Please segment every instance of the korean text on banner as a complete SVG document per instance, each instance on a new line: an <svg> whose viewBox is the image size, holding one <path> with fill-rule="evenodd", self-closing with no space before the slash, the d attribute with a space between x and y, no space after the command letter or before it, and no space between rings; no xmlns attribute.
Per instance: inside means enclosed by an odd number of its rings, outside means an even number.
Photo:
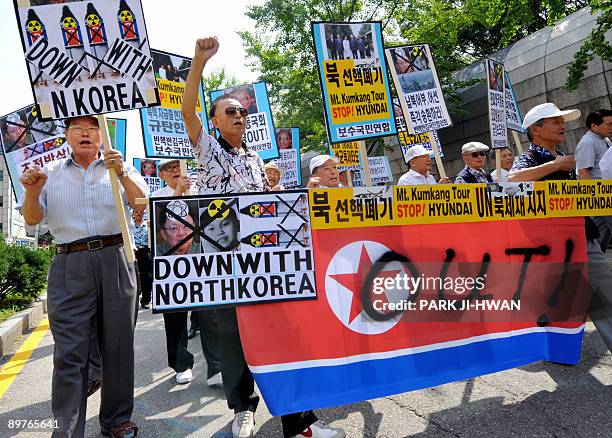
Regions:
<svg viewBox="0 0 612 438"><path fill-rule="evenodd" d="M87 2L66 2L36 6L39 2L28 0L14 1L27 66L35 100L39 106L41 119L60 119L70 117L99 114L141 108L159 103L142 8L140 0L91 0Z"/></svg>
<svg viewBox="0 0 612 438"><path fill-rule="evenodd" d="M446 107L438 77L429 46L424 44L393 47L385 49L386 59L390 66L390 70L403 112L406 118L407 131L411 134L415 134L437 130L453 125Z"/></svg>
<svg viewBox="0 0 612 438"><path fill-rule="evenodd" d="M381 22L340 23L322 22L311 23L322 91L327 131L330 144L391 135L397 132L391 108L391 98L383 49Z"/></svg>
<svg viewBox="0 0 612 438"><path fill-rule="evenodd" d="M262 82L244 85L210 92L210 98L212 102L223 96L234 98L240 102L242 106L248 110L247 123L244 139L247 147L258 153L263 160L267 160L274 159L279 157L279 150L276 137L271 108L269 101L266 83Z"/></svg>
<svg viewBox="0 0 612 438"><path fill-rule="evenodd" d="M181 112L181 108L186 79L191 67L191 58L152 49L153 68L159 91L160 106L141 109L140 114L145 150L145 156L151 158L193 158L193 155ZM208 126L203 87L201 82L196 109L204 126Z"/></svg>
<svg viewBox="0 0 612 438"><path fill-rule="evenodd" d="M71 154L71 149L64 135L65 129L63 121L44 121L39 118L36 106L31 105L0 117L1 144L5 161L15 196L19 203L23 202L24 190L18 178L31 166L35 165L41 168L56 160L66 158ZM120 119L106 118L107 124L113 148L119 150L125 158L126 152L126 119Z"/></svg>
<svg viewBox="0 0 612 438"><path fill-rule="evenodd" d="M407 154L408 150L416 145L420 145L430 152L430 158L434 158L434 155L432 143L432 136L437 145L439 156L444 157L442 146L437 131L433 131L416 134L409 134L407 131L405 118L398 98L393 98L393 105L396 121L398 128L398 137L400 141L400 145L404 162L408 165Z"/></svg>
<svg viewBox="0 0 612 438"><path fill-rule="evenodd" d="M513 88L512 84L507 71L505 73L505 92L506 114L506 118L507 128L514 131L523 132L522 123L522 119L515 94Z"/></svg>
<svg viewBox="0 0 612 438"><path fill-rule="evenodd" d="M485 71L487 79L487 87L489 124L491 139L491 149L500 149L508 147L507 136L506 107L505 96L506 98L505 79L505 73L503 64L498 63L490 59L485 59Z"/></svg>
<svg viewBox="0 0 612 438"><path fill-rule="evenodd" d="M314 280L314 265L307 191L250 195L150 198L153 239L153 310L159 312L275 301L315 299L317 295Z"/></svg>
<svg viewBox="0 0 612 438"><path fill-rule="evenodd" d="M274 161L282 172L280 183L284 188L292 188L299 187L302 182L299 128L275 128L276 136L279 152L279 158Z"/></svg>
<svg viewBox="0 0 612 438"><path fill-rule="evenodd" d="M133 164L137 171L138 170L141 176L143 177L149 188L149 195L154 192L165 186L164 181L160 178L159 173L158 167L160 160L149 159L145 158L133 158Z"/></svg>

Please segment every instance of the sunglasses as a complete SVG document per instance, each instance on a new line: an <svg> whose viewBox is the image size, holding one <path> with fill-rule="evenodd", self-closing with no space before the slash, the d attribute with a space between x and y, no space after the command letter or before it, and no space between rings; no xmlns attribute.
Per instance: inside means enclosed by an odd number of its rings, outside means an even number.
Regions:
<svg viewBox="0 0 612 438"><path fill-rule="evenodd" d="M482 152L474 152L469 154L472 158L476 158L480 156L486 157L486 152L480 151Z"/></svg>
<svg viewBox="0 0 612 438"><path fill-rule="evenodd" d="M231 116L235 116L238 111L240 115L240 116L245 118L248 114L248 110L242 107L234 106L227 106L224 111L226 115Z"/></svg>

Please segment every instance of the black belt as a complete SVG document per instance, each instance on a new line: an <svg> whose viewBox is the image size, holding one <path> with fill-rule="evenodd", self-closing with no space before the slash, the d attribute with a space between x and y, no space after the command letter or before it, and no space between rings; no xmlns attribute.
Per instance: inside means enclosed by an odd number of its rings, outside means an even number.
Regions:
<svg viewBox="0 0 612 438"><path fill-rule="evenodd" d="M75 252L86 251L84 250L92 251L101 249L105 247L121 244L124 242L121 234L116 234L118 235L106 236L73 243L58 245L56 247L56 254L61 254Z"/></svg>

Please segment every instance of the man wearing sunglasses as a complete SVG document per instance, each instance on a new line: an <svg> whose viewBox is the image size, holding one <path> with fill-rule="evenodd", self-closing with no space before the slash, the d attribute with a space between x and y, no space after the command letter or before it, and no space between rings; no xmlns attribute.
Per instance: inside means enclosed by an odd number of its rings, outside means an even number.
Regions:
<svg viewBox="0 0 612 438"><path fill-rule="evenodd" d="M491 176L486 172L483 169L486 163L486 157L489 147L483 143L477 142L470 142L462 145L462 158L466 165L462 171L457 176L455 180L455 184L476 183L489 183L493 182Z"/></svg>
<svg viewBox="0 0 612 438"><path fill-rule="evenodd" d="M199 174L197 183L199 194L219 194L268 191L271 189L266 177L263 161L256 152L249 150L242 139L246 128L247 112L238 101L230 96L223 96L213 102L210 112L211 121L220 134L218 140L209 135L203 127L196 110L201 77L205 64L217 52L219 45L216 37L197 39L194 57L186 84L182 107L182 112L185 124L199 168ZM221 357L223 384L229 408L234 410L235 418L232 427L233 438L251 438L254 434L254 414L260 399L254 389L254 380L245 359L241 343L235 308L216 309L220 332L222 336L221 349ZM285 437L344 438L345 432L331 428L320 423L312 410L282 416L283 432Z"/></svg>

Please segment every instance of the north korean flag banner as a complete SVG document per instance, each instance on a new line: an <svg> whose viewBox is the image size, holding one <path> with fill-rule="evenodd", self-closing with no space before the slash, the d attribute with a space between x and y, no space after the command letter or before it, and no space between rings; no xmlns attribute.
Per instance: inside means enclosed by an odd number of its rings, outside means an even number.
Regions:
<svg viewBox="0 0 612 438"><path fill-rule="evenodd" d="M376 226L357 228L316 229L312 230L318 300L241 307L237 309L245 357L271 413L279 415L310 409L329 407L420 389L508 369L543 360L572 364L579 360L586 311L589 300L586 282L586 244L584 236L584 221L581 217L442 224Z"/></svg>

